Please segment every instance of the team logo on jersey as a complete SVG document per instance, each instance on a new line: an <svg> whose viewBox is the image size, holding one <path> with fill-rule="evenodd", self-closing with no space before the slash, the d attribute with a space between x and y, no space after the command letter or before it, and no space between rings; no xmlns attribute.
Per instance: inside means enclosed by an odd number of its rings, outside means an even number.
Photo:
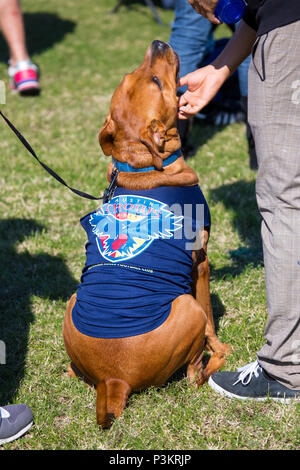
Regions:
<svg viewBox="0 0 300 470"><path fill-rule="evenodd" d="M137 196L124 195L114 197L107 203L102 206L100 210L92 214L89 221L93 228L92 230L96 237L97 245L102 256L107 260L114 263L131 259L146 250L155 239L164 238L170 239L174 237L174 232L182 228L182 216L176 216L169 210L167 205L159 201L153 199Z"/></svg>

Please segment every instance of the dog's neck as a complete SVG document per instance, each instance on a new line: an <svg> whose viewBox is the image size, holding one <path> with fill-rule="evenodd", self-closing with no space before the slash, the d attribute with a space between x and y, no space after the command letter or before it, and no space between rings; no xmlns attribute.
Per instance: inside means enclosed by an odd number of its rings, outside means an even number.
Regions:
<svg viewBox="0 0 300 470"><path fill-rule="evenodd" d="M180 149L178 152L179 156L175 151L176 157L173 162L165 166L160 170L152 169L152 167L147 167L146 171L124 171L121 166L120 168L117 179L118 186L131 190L148 190L162 186L190 186L198 184L199 180L196 174L186 163L182 155ZM112 162L108 167L107 177L110 182L113 166ZM172 159L174 154L172 154Z"/></svg>
<svg viewBox="0 0 300 470"><path fill-rule="evenodd" d="M113 167L118 168L116 169L120 172L133 173L141 173L152 171L156 171L157 169L153 166L146 167L140 168L136 168L126 162L121 162L113 158L112 160L113 162ZM163 161L163 168L167 167L176 161L181 155L181 150L179 149L168 157Z"/></svg>

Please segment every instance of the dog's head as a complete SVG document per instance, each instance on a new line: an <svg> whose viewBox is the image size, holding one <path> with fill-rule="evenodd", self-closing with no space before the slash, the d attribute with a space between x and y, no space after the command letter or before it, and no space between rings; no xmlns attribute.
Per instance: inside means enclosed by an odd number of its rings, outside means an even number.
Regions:
<svg viewBox="0 0 300 470"><path fill-rule="evenodd" d="M145 167L154 165L158 169L162 168L163 160L180 148L180 140L176 126L178 102L176 94L179 69L179 60L177 55L167 43L156 40L149 46L142 64L135 70L125 76L113 95L111 102L110 111L99 134L99 141L105 155L112 156L117 160L128 163L137 168Z"/></svg>

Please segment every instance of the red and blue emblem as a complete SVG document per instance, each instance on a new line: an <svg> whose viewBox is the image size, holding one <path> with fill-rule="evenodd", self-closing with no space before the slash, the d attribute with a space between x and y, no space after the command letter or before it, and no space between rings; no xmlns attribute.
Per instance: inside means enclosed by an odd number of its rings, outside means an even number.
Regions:
<svg viewBox="0 0 300 470"><path fill-rule="evenodd" d="M99 210L91 214L89 221L96 238L98 248L102 256L108 261L115 263L128 260L142 253L155 239L164 238L174 238L174 232L182 228L182 222L183 216L175 216L165 203L149 198L131 195L123 195L114 197Z"/></svg>

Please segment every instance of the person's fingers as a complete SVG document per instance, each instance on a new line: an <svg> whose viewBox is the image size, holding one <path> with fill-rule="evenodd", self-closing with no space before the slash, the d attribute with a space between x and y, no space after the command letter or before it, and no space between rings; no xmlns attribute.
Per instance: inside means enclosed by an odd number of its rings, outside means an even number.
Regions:
<svg viewBox="0 0 300 470"><path fill-rule="evenodd" d="M198 103L195 103L195 98L194 100L193 94L188 91L187 91L179 98L178 105L179 110L183 110L185 112L193 112L191 111L195 108L196 110L198 107Z"/></svg>
<svg viewBox="0 0 300 470"><path fill-rule="evenodd" d="M194 116L192 114L188 114L181 110L179 110L177 115L178 119L183 120L189 119L190 118Z"/></svg>
<svg viewBox="0 0 300 470"><path fill-rule="evenodd" d="M188 84L188 75L186 75L180 78L179 79L178 83L178 87L180 87Z"/></svg>
<svg viewBox="0 0 300 470"><path fill-rule="evenodd" d="M215 24L218 25L223 23L213 14L215 13L207 13L207 18L210 22Z"/></svg>
<svg viewBox="0 0 300 470"><path fill-rule="evenodd" d="M177 117L179 120L186 120L190 117L184 114L185 113L178 112Z"/></svg>
<svg viewBox="0 0 300 470"><path fill-rule="evenodd" d="M202 8L197 5L199 4L194 4L193 8L194 8L197 13L200 14L205 17L203 10L204 9L200 9Z"/></svg>
<svg viewBox="0 0 300 470"><path fill-rule="evenodd" d="M185 105L188 101L187 96L186 98L186 94L184 94L180 96L178 101L178 105L179 109L180 107Z"/></svg>
<svg viewBox="0 0 300 470"><path fill-rule="evenodd" d="M196 0L189 0L190 5L194 8L197 13L202 13L200 12L201 6L200 8L197 2L194 1Z"/></svg>
<svg viewBox="0 0 300 470"><path fill-rule="evenodd" d="M196 12L206 18L211 22L218 25L222 23L214 14L214 12L217 2L204 2L203 1L200 6L197 0L189 0L189 2ZM205 4L203 5L202 5L203 2Z"/></svg>
<svg viewBox="0 0 300 470"><path fill-rule="evenodd" d="M207 102L207 100L202 99L199 97L195 98L192 93L186 92L185 97L185 101L182 101L180 105L179 106L178 111L179 115L187 115L190 117L194 115L199 112L202 108L206 106Z"/></svg>
<svg viewBox="0 0 300 470"><path fill-rule="evenodd" d="M181 117L185 118L186 114L184 110L186 108L183 106L179 108L178 109L178 116Z"/></svg>
<svg viewBox="0 0 300 470"><path fill-rule="evenodd" d="M198 106L195 106L189 103L188 103L185 105L180 107L179 110L179 114L191 116L197 113L199 109L198 110Z"/></svg>

